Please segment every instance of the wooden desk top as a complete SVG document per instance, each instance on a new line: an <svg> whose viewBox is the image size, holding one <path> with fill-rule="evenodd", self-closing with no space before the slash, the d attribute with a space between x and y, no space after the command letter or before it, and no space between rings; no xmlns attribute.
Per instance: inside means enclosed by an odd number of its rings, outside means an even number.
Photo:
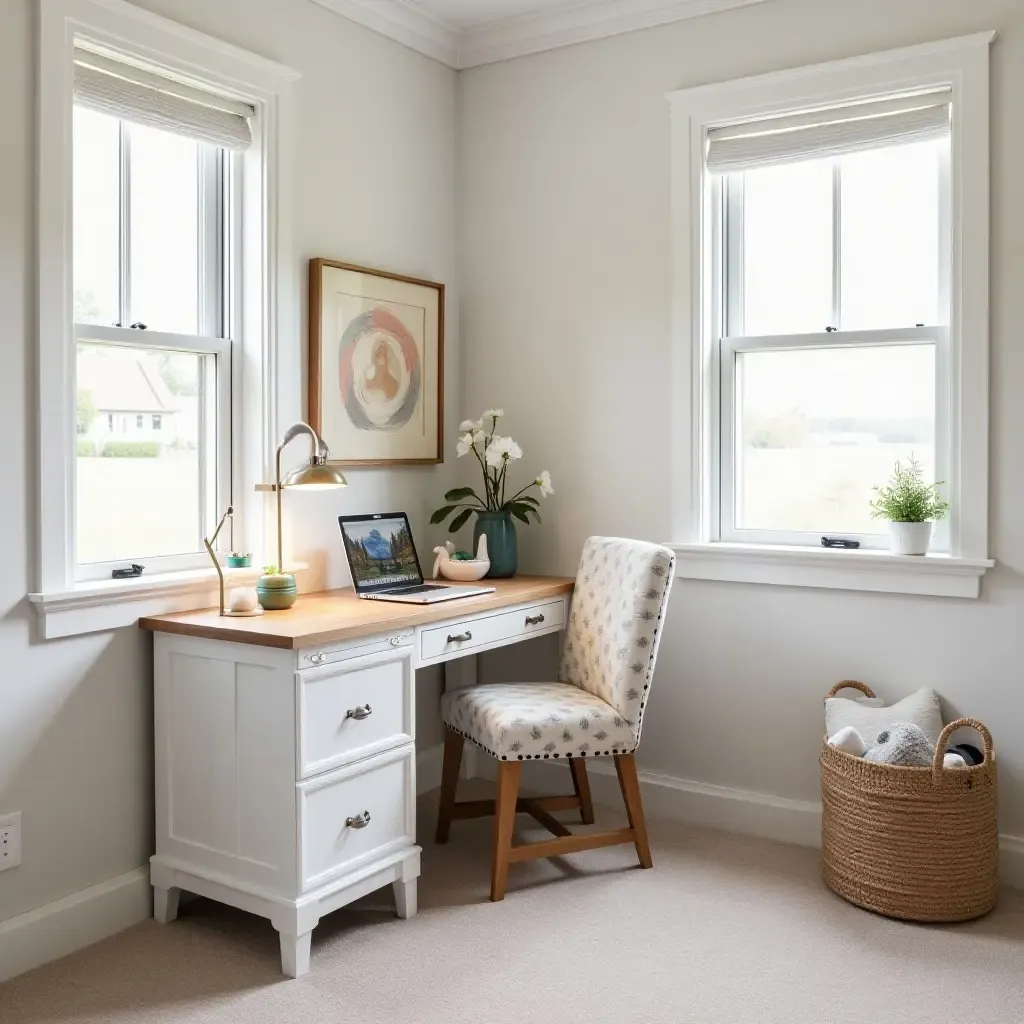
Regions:
<svg viewBox="0 0 1024 1024"><path fill-rule="evenodd" d="M259 617L222 617L215 608L143 618L139 620L140 627L149 631L173 633L232 642L292 650L453 619L527 602L560 596L572 592L574 580L568 577L517 576L507 580L483 580L482 584L496 586L495 592L431 605L406 604L358 599L351 588L301 595L293 609L267 612Z"/></svg>

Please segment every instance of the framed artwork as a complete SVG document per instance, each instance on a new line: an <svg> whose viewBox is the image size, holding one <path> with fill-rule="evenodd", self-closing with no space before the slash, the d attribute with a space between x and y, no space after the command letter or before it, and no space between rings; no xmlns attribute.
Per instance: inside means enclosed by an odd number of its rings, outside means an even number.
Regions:
<svg viewBox="0 0 1024 1024"><path fill-rule="evenodd" d="M344 466L407 465L441 463L443 447L443 341L444 285L315 257L309 265L309 421L331 450L331 461Z"/></svg>

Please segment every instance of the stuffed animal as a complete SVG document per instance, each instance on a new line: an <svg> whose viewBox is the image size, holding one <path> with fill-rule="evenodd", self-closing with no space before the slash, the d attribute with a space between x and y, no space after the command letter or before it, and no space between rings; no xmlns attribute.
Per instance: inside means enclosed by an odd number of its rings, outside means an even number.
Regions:
<svg viewBox="0 0 1024 1024"><path fill-rule="evenodd" d="M935 750L919 726L909 723L897 723L893 727L878 734L875 744L869 748L863 756L868 761L906 767L926 767L931 766Z"/></svg>
<svg viewBox="0 0 1024 1024"><path fill-rule="evenodd" d="M847 726L828 738L829 745L844 752L873 762L916 767L931 767L934 754L934 749L920 728L913 724L897 723L890 729L879 733L874 746L868 748L860 733L853 726ZM956 748L948 748L943 759L943 768L958 768L967 767L969 763Z"/></svg>

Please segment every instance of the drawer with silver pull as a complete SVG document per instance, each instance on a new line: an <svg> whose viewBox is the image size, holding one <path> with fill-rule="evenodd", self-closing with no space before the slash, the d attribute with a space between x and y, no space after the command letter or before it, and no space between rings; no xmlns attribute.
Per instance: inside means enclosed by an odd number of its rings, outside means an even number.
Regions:
<svg viewBox="0 0 1024 1024"><path fill-rule="evenodd" d="M298 784L302 890L309 891L386 853L388 849L414 842L415 818L414 749L407 745Z"/></svg>
<svg viewBox="0 0 1024 1024"><path fill-rule="evenodd" d="M435 628L423 628L420 634L420 663L446 659L480 647L492 647L517 641L532 634L538 634L563 628L565 618L565 601L560 598L553 601L524 606L488 615L476 616Z"/></svg>
<svg viewBox="0 0 1024 1024"><path fill-rule="evenodd" d="M412 650L386 651L339 663L296 673L299 713L298 779L308 778L339 766L412 741L413 729L413 685Z"/></svg>

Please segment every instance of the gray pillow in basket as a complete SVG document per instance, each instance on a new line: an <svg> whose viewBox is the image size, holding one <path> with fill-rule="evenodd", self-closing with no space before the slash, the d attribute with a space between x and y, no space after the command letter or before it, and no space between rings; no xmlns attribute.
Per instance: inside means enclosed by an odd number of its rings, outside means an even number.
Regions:
<svg viewBox="0 0 1024 1024"><path fill-rule="evenodd" d="M929 688L922 688L893 705L885 707L878 698L850 698L838 696L825 699L826 735L830 737L844 727L851 726L857 729L868 747L875 745L878 734L893 727L896 723L912 723L920 728L932 746L936 745L943 726L939 696L935 691Z"/></svg>

